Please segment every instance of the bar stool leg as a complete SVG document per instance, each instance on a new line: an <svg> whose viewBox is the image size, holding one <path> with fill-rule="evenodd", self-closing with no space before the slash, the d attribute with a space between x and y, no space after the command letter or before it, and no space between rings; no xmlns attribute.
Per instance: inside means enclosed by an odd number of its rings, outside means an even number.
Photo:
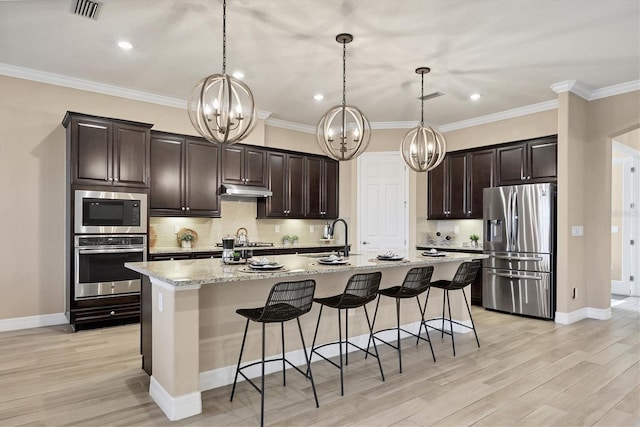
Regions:
<svg viewBox="0 0 640 427"><path fill-rule="evenodd" d="M396 297L396 306L397 328L397 345L399 361L399 373L402 373L402 361L401 348L400 327L400 299Z"/></svg>
<svg viewBox="0 0 640 427"><path fill-rule="evenodd" d="M348 336L349 338L348 327L348 320L349 316L348 313L348 309L345 309L345 366L348 366L349 345Z"/></svg>
<svg viewBox="0 0 640 427"><path fill-rule="evenodd" d="M341 396L344 396L343 375L343 359L342 342L341 309L338 309L338 314L339 336L339 354L340 362L339 366L340 370L340 378L341 392Z"/></svg>
<svg viewBox="0 0 640 427"><path fill-rule="evenodd" d="M372 339L374 348L376 354L376 358L378 363L381 375L382 381L385 381L384 375L381 364L380 358L375 341L375 339ZM373 332L372 325L369 318L367 308L366 310L366 305L363 306L364 309L366 318L370 333L370 337L372 338L373 336Z"/></svg>
<svg viewBox="0 0 640 427"><path fill-rule="evenodd" d="M427 326L424 320L424 316L426 312L430 290L432 288L428 288L427 291L424 308L420 307L420 304L418 296L416 296L417 301L420 308L422 317L422 321L419 327L418 336L416 340L416 345L420 344L419 343L419 338L421 331L422 324L423 322L426 330Z"/></svg>
<svg viewBox="0 0 640 427"><path fill-rule="evenodd" d="M444 336L444 332L445 314L445 308L446 298L448 294L446 290L443 291L443 296L442 315L442 321L441 334L441 338L442 340Z"/></svg>
<svg viewBox="0 0 640 427"><path fill-rule="evenodd" d="M372 327L375 327L375 322L377 317L377 313L379 305L380 299L380 295L378 295L375 312L374 311L373 322ZM371 343L372 339L371 335L368 340L365 356L365 360L366 359L368 358L369 350Z"/></svg>
<svg viewBox="0 0 640 427"><path fill-rule="evenodd" d="M307 365L307 372L312 385L312 388L317 409L319 408L319 404L317 395L314 381L311 370L310 361L310 357L308 357L304 340L301 325L299 319L300 318L296 318L302 344L303 351L305 356L305 358Z"/></svg>
<svg viewBox="0 0 640 427"><path fill-rule="evenodd" d="M427 304L425 300L425 304L424 308L421 307L420 302L418 296L416 296L416 300L421 314L421 321L420 326L421 328L423 323L424 325L428 343L429 343L432 356L434 363L436 360L435 355L428 330L428 328L426 322L424 318ZM419 329L418 336L420 335L420 331ZM416 340L419 341L419 338ZM415 344L418 345L418 342Z"/></svg>
<svg viewBox="0 0 640 427"><path fill-rule="evenodd" d="M281 329L282 349L282 362L283 382L283 386L286 386L286 375L285 370L286 372L285 361L285 345L284 326L284 322L280 322L281 324Z"/></svg>
<svg viewBox="0 0 640 427"><path fill-rule="evenodd" d="M311 348L311 352L309 356L309 358L310 364L315 350L315 344L319 327L322 311L324 306L320 304L320 309L316 326L313 339Z"/></svg>
<svg viewBox="0 0 640 427"><path fill-rule="evenodd" d="M237 380L240 368L241 360L246 340L247 333L249 324L249 319L247 319L244 333L239 357L235 376L231 394L230 401L233 401Z"/></svg>
<svg viewBox="0 0 640 427"><path fill-rule="evenodd" d="M476 331L475 326L471 313L469 304L465 292L464 294L464 289L462 289L463 294L467 308L472 325L472 327L476 340L478 347L480 347L480 345L478 337Z"/></svg>
<svg viewBox="0 0 640 427"><path fill-rule="evenodd" d="M260 423L261 427L264 425L264 408L265 386L264 384L265 380L265 323L262 323L262 361L261 365L262 369L261 376L261 392L260 390L261 398L261 419Z"/></svg>
<svg viewBox="0 0 640 427"><path fill-rule="evenodd" d="M446 290L446 296L448 308L449 316L450 327L450 331L451 335L453 352L453 356L455 356L455 348L454 335L452 318L451 314L450 303L450 299L449 292L450 291Z"/></svg>

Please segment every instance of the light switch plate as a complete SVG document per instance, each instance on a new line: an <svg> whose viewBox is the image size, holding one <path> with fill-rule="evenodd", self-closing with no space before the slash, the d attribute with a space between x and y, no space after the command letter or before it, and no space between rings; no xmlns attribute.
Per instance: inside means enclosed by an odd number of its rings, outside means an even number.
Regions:
<svg viewBox="0 0 640 427"><path fill-rule="evenodd" d="M571 231L572 229L572 236L575 237L579 236L583 236L584 232L584 227L582 226L572 226Z"/></svg>
<svg viewBox="0 0 640 427"><path fill-rule="evenodd" d="M611 232L612 234L619 233L619 227L617 226L612 226L611 228Z"/></svg>
<svg viewBox="0 0 640 427"><path fill-rule="evenodd" d="M280 227L279 225L275 225L275 232L278 233L280 232Z"/></svg>

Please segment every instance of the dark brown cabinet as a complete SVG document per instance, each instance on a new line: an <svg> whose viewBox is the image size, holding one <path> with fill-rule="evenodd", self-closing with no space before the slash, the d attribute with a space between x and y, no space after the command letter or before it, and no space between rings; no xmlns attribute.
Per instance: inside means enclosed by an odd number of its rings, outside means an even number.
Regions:
<svg viewBox="0 0 640 427"><path fill-rule="evenodd" d="M428 185L428 219L450 219L466 217L467 177L467 157L466 153L455 153L453 154L447 154L441 164L432 171L429 172Z"/></svg>
<svg viewBox="0 0 640 427"><path fill-rule="evenodd" d="M147 124L92 116L68 112L63 121L64 125L67 129L67 137L70 143L71 185L92 185L149 188L149 162L150 156L149 145L151 124Z"/></svg>
<svg viewBox="0 0 640 427"><path fill-rule="evenodd" d="M220 197L218 192L219 182L220 146L197 138L182 135L154 132L151 137L151 184L149 205L151 215L164 216L183 216L220 217Z"/></svg>
<svg viewBox="0 0 640 427"><path fill-rule="evenodd" d="M479 219L483 218L483 189L495 186L495 170L496 158L494 149L485 149L467 153L467 179L466 218Z"/></svg>
<svg viewBox="0 0 640 427"><path fill-rule="evenodd" d="M304 166L305 156L300 154L273 152L267 153L267 166L268 186L274 195L258 201L258 218L300 218L304 217L305 196L304 185Z"/></svg>
<svg viewBox="0 0 640 427"><path fill-rule="evenodd" d="M556 180L557 176L557 136L549 136L551 137L538 138L496 148L497 160L497 184L501 186L527 183L552 182Z"/></svg>
<svg viewBox="0 0 640 427"><path fill-rule="evenodd" d="M321 219L334 219L338 217L338 162L330 159L309 156L305 158L305 208L304 217L310 219L314 218Z"/></svg>
<svg viewBox="0 0 640 427"><path fill-rule="evenodd" d="M221 165L222 177L222 183L242 185L263 186L267 186L266 161L266 151L248 146L240 145L234 145L230 146L224 146L222 150L222 161Z"/></svg>

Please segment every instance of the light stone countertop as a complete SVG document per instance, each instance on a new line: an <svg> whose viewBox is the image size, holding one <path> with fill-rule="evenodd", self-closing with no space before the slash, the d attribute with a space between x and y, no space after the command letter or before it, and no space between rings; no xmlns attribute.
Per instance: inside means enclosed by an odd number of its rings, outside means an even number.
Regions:
<svg viewBox="0 0 640 427"><path fill-rule="evenodd" d="M177 287L182 286L211 284L262 279L269 278L303 276L346 271L372 270L402 266L421 266L441 263L469 261L487 258L487 255L475 253L449 253L443 257L434 257L422 256L420 251L413 251L401 261L381 261L375 260L376 254L351 254L346 265L324 265L318 263L318 259L308 255L286 255L268 256L269 260L283 265L283 270L263 271L253 272L247 264L234 264L226 265L219 259L198 259L163 261L152 261L132 263L125 263L125 267L163 282Z"/></svg>
<svg viewBox="0 0 640 427"><path fill-rule="evenodd" d="M462 250L474 252L482 252L484 247L480 244L476 247L468 246L464 246L459 243L455 243L451 244L422 244L416 245L417 249L423 250L429 248L433 248L445 251L448 249Z"/></svg>

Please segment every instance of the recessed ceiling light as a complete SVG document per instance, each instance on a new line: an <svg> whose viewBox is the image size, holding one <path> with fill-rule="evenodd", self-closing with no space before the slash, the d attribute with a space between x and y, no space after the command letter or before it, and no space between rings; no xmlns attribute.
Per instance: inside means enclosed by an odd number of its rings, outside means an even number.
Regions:
<svg viewBox="0 0 640 427"><path fill-rule="evenodd" d="M235 71L232 75L233 77L237 79L240 79L244 78L244 73L243 73L240 71Z"/></svg>
<svg viewBox="0 0 640 427"><path fill-rule="evenodd" d="M315 95L314 94L314 99L318 101L322 100L325 97L321 94L319 93Z"/></svg>
<svg viewBox="0 0 640 427"><path fill-rule="evenodd" d="M474 101L479 100L482 96L482 95L478 93L473 93L475 94L471 94L469 98Z"/></svg>
<svg viewBox="0 0 640 427"><path fill-rule="evenodd" d="M133 48L133 45L130 43L126 41L122 41L118 42L118 44L119 47L124 50L129 50Z"/></svg>

